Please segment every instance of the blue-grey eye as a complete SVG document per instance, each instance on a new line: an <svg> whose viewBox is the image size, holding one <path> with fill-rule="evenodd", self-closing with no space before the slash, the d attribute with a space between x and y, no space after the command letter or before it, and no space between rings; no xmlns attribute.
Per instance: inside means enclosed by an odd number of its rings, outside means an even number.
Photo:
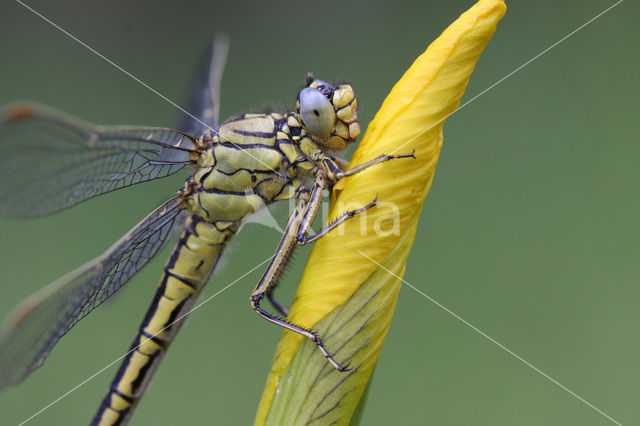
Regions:
<svg viewBox="0 0 640 426"><path fill-rule="evenodd" d="M324 137L329 135L335 124L336 120L336 116L335 111L330 101L318 90L314 88L308 87L300 91L299 95L300 109L300 115L303 125L313 134L317 136Z"/></svg>

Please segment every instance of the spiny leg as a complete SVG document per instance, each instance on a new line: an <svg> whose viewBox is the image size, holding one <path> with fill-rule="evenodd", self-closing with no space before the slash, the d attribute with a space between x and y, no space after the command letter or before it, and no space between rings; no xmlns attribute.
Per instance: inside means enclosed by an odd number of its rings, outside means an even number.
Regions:
<svg viewBox="0 0 640 426"><path fill-rule="evenodd" d="M309 190L304 183L304 181L296 178L291 184L289 194L291 195L284 195L282 199L289 199L293 198L304 199L308 199L309 195ZM283 304L277 300L273 294L281 276L278 276L266 291L266 296L269 301L275 310L285 318L288 316L288 308ZM286 261L287 263L293 250L293 247L287 257L286 255ZM274 259L277 255L277 251L274 257ZM290 225L287 222L287 227Z"/></svg>
<svg viewBox="0 0 640 426"><path fill-rule="evenodd" d="M327 186L326 176L323 172L317 175L309 197L309 202L303 213L301 221L297 231L297 242L300 242L301 238L305 237L310 229L314 221L321 206L324 191Z"/></svg>
<svg viewBox="0 0 640 426"><path fill-rule="evenodd" d="M302 335L314 341L327 360L339 371L347 371L349 366L344 366L337 362L325 347L322 341L316 333L301 326L290 323L286 319L280 318L260 307L260 302L278 282L294 248L297 244L298 231L305 219L311 216L315 217L315 213L309 211L313 206L317 210L321 203L310 201L310 193L302 193L297 206L290 216L284 232L274 256L251 296L250 301L253 309L264 318L273 323ZM314 198L322 196L322 190L313 192ZM319 182L318 187L323 185Z"/></svg>
<svg viewBox="0 0 640 426"><path fill-rule="evenodd" d="M299 245L305 245L315 241L328 233L349 219L377 205L377 194L373 201L362 207L357 209L347 211L342 214L336 219L325 227L321 229L311 236L308 235L309 228L299 230L297 240Z"/></svg>
<svg viewBox="0 0 640 426"><path fill-rule="evenodd" d="M331 223L317 232L312 236L307 236L320 208L323 197L323 191L327 188L326 176L323 174L317 174L311 193L309 203L304 213L297 235L297 244L304 245L314 241L325 235L350 218L371 208L377 204L377 197L370 203L360 208L348 211L342 214L335 220Z"/></svg>
<svg viewBox="0 0 640 426"><path fill-rule="evenodd" d="M327 226L321 229L313 235L309 237L308 233L321 205L323 192L326 187L326 179L323 175L319 175L312 189L309 202L302 219L297 235L297 244L305 245L315 241L340 225L349 219L373 207L377 204L377 197L371 202L363 207L345 212ZM276 311L286 318L288 315L288 309L274 297L273 293L279 281L275 281L272 286L266 293L267 298Z"/></svg>
<svg viewBox="0 0 640 426"><path fill-rule="evenodd" d="M406 154L392 155L384 154L377 157L371 160L347 170L343 171L342 174L338 174L338 179L342 179L342 178L347 176L351 176L371 167L376 165L393 159L408 158L415 158L415 149L412 153Z"/></svg>
<svg viewBox="0 0 640 426"><path fill-rule="evenodd" d="M349 161L340 157L337 156L330 153L326 153L327 156L338 165L341 170L346 170L349 165Z"/></svg>
<svg viewBox="0 0 640 426"><path fill-rule="evenodd" d="M354 175L376 165L393 159L408 158L415 158L415 149L412 153L395 155L383 154L371 160L347 170L342 169L335 160L335 158L329 157L325 157L322 163L326 169L330 179L335 182L345 177Z"/></svg>
<svg viewBox="0 0 640 426"><path fill-rule="evenodd" d="M329 362L339 371L343 372L351 370L349 364L343 365L339 364L327 350L322 341L315 332L297 325L290 323L283 319L277 317L263 309L259 305L259 301L254 303L252 297L252 303L254 310L264 318L273 323L300 334L310 339L315 342L318 348Z"/></svg>
<svg viewBox="0 0 640 426"><path fill-rule="evenodd" d="M363 207L345 212L327 226L321 229L312 236L309 236L308 233L320 207L323 197L322 195L327 186L326 177L323 173L319 173L312 189L309 202L301 222L297 235L297 244L304 245L313 242L325 235L349 219L373 207L377 204L377 194L373 201ZM392 155L381 155L363 164L347 170L342 169L348 165L347 161L329 154L328 157L329 161L324 162L327 172L338 180L346 176L352 175L378 164L392 159L401 158L415 158L415 151L410 154ZM279 283L276 280L266 294L267 298L275 309L286 318L288 315L288 309L277 300L273 295L274 288Z"/></svg>
<svg viewBox="0 0 640 426"><path fill-rule="evenodd" d="M275 288L288 262L296 244L295 236L302 220L309 196L308 190L300 193L298 203L296 207L289 217L283 234L273 257L272 257L266 270L258 283L251 296L251 302L254 309L264 297L269 295Z"/></svg>
<svg viewBox="0 0 640 426"><path fill-rule="evenodd" d="M304 245L314 241L325 235L349 219L377 205L377 194L373 201L363 207L345 212L331 223L317 232L312 236L307 236L309 231L317 213L319 206L312 210L313 205L310 203L310 213L308 219L303 220L298 235L298 243ZM345 161L333 156L326 157L323 162L328 174L336 181L348 176L354 175L373 166L392 159L405 158L415 158L415 151L409 154L391 155L384 154L351 169L346 170L342 170L342 165L336 160ZM312 193L312 204L313 202L313 191ZM315 183L318 184L318 179Z"/></svg>
<svg viewBox="0 0 640 426"><path fill-rule="evenodd" d="M319 174L316 179L310 193L305 194L304 197L308 202L301 216L301 222L297 229L305 229L304 233L301 234L299 230L297 235L306 235L318 212L323 198L323 192L326 187L326 178L323 174ZM275 280L266 292L266 297L277 311L286 318L288 315L288 309L276 299L273 295L276 286L278 285L280 277L278 277L278 280ZM287 262L289 257L287 256Z"/></svg>
<svg viewBox="0 0 640 426"><path fill-rule="evenodd" d="M284 232L277 249L261 279L250 297L252 308L260 315L269 321L309 338L314 341L325 357L338 371L346 371L350 369L339 364L326 349L318 335L313 331L289 322L285 319L274 315L260 307L260 302L266 297L280 314L287 316L288 310L274 298L272 293L277 285L294 249L297 244L303 245L315 241L352 217L371 208L377 204L377 197L370 203L360 208L348 211L341 215L330 224L312 236L308 236L308 232L317 215L323 199L323 192L327 186L327 176L323 173L318 173L311 191L306 191L301 187L298 204L290 216ZM346 171L339 170L342 177L356 173L374 165L395 158L413 157L413 154L392 156L388 155L381 156L362 165Z"/></svg>

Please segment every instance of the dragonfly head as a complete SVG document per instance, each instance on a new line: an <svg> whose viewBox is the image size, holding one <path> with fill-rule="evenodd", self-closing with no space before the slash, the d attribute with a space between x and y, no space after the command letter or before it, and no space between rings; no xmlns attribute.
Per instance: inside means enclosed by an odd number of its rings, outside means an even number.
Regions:
<svg viewBox="0 0 640 426"><path fill-rule="evenodd" d="M355 141L360 132L360 127L357 116L357 100L350 84L338 84L334 85L315 79L310 72L307 76L306 87L299 92L296 108L302 124L307 132L319 139L326 148L332 150L342 150L351 142Z"/></svg>

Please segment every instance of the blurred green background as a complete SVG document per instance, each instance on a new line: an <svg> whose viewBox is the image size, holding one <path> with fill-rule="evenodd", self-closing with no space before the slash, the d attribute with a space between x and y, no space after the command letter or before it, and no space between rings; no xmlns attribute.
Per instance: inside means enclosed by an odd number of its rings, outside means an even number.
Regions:
<svg viewBox="0 0 640 426"><path fill-rule="evenodd" d="M640 51L639 4L626 1L450 117L444 129L444 144L433 187L425 205L405 279L620 422L640 423L640 329L640 224L638 114ZM361 121L366 127L390 89L412 62L472 1L175 2L79 1L52 2L30 0L28 4L172 100L182 103L192 71L211 34L219 30L231 34L231 51L223 82L221 117L278 104L291 107L307 70L326 80L348 79L358 91ZM607 419L406 286L374 376L363 425L611 425ZM280 330L257 317L249 308L248 297L261 271L255 271L196 311L180 333L133 418L132 425L245 424L252 422ZM90 121L106 124L172 125L179 114L176 109L14 1L4 1L0 7L0 103L25 98L49 104ZM31 292L102 252L148 212L175 192L186 176L182 175L109 194L54 216L27 222L0 220L1 316ZM167 249L110 302L82 321L57 345L45 364L21 385L0 394L0 424L16 424L125 353L153 293L168 253ZM473 97L614 3L609 1L546 1L508 1L508 11L477 66L463 101ZM209 296L273 253L279 235L257 225L242 231L228 250L224 265L203 293ZM33 425L87 424L116 370L115 364L32 420ZM286 300L292 295L309 251L300 249L279 293ZM280 207L277 216L283 221L287 207Z"/></svg>

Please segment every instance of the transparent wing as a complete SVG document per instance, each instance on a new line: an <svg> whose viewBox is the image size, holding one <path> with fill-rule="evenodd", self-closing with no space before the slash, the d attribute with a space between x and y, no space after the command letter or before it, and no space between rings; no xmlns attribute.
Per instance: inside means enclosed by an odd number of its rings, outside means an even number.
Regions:
<svg viewBox="0 0 640 426"><path fill-rule="evenodd" d="M0 215L20 218L37 217L56 212L98 195L131 185L171 175L192 162L190 155L196 142L192 137L176 130L150 127L95 126L44 107L31 104L22 104L7 108L0 122Z"/></svg>
<svg viewBox="0 0 640 426"><path fill-rule="evenodd" d="M195 115L196 119L186 114L181 115L177 128L185 132L195 135L201 135L207 131L209 127L213 128L218 123L220 94L220 84L229 48L229 38L225 35L220 34L215 36L209 44L206 55L202 59L198 67L197 73L189 88L189 97L186 104L186 111Z"/></svg>
<svg viewBox="0 0 640 426"><path fill-rule="evenodd" d="M101 256L45 287L21 303L5 321L0 336L0 389L23 380L30 372L42 364L54 345L72 326L119 289L153 257L161 248L170 235L177 218L182 210L178 207L181 199L177 197L166 202L150 214Z"/></svg>

